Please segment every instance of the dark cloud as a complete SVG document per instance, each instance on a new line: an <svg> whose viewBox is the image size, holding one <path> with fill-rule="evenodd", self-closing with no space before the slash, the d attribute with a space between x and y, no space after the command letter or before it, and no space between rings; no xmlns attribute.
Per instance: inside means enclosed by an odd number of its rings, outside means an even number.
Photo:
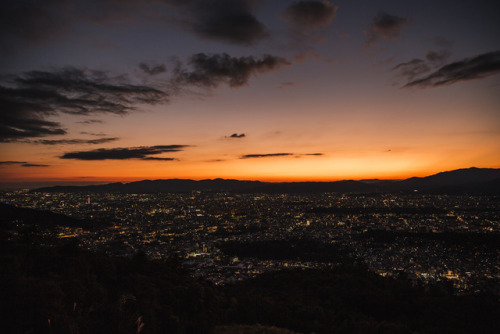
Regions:
<svg viewBox="0 0 500 334"><path fill-rule="evenodd" d="M66 133L59 123L47 120L48 117L62 113L80 115L86 115L106 113L119 114L126 114L136 109L138 104L155 104L167 101L168 94L156 88L144 85L135 85L130 83L125 76L110 77L106 72L67 67L59 70L49 71L36 71L26 72L20 75L12 76L0 83L0 108L2 112L0 116L0 141L11 141L23 138L40 137L50 135L61 135Z"/></svg>
<svg viewBox="0 0 500 334"><path fill-rule="evenodd" d="M246 154L241 156L240 159L260 158L279 157L292 157L299 158L302 156L321 156L325 154L323 153L268 153L264 154Z"/></svg>
<svg viewBox="0 0 500 334"><path fill-rule="evenodd" d="M97 113L104 113L125 114L135 109L135 104L154 104L166 101L166 93L150 86L130 84L125 76L110 77L106 72L67 67L59 70L51 71L31 71L17 77L13 80L16 86L13 90L26 99L32 99L36 102L42 103L41 106L50 111L72 114L85 115ZM18 97L13 94L14 98Z"/></svg>
<svg viewBox="0 0 500 334"><path fill-rule="evenodd" d="M85 144L101 144L118 140L120 138L113 137L109 137L111 138L88 139L72 139L50 140L37 140L32 142L34 143L46 145L64 145Z"/></svg>
<svg viewBox="0 0 500 334"><path fill-rule="evenodd" d="M250 154L241 156L240 159L257 158L277 157L284 156L288 156L292 157L299 158L302 156L322 156L325 154L323 153L304 153L300 154L294 153L272 153L270 154Z"/></svg>
<svg viewBox="0 0 500 334"><path fill-rule="evenodd" d="M222 83L226 83L233 87L245 86L252 75L269 72L291 63L284 58L268 55L259 58L251 57L232 57L226 54L208 55L201 53L192 56L185 67L179 62L174 74L170 79L169 85L161 84L169 87L167 92L152 85L139 85L131 83L125 75L112 76L106 72L69 67L50 71L31 71L17 75L5 76L0 82L0 118L0 142L17 141L23 139L66 134L66 130L57 122L50 119L64 113L84 116L108 113L122 115L137 110L139 105L147 104L152 105L167 102L171 94L177 93L187 85L209 88L217 87ZM88 125L103 122L94 118L79 122ZM158 72L160 69L147 67L152 72Z"/></svg>
<svg viewBox="0 0 500 334"><path fill-rule="evenodd" d="M167 0L167 2L176 6L187 14L184 19L184 23L188 28L201 37L214 40L218 40L235 44L252 44L269 36L266 27L257 19L253 13L253 9L258 1L246 0L214 0L210 1L188 0Z"/></svg>
<svg viewBox="0 0 500 334"><path fill-rule="evenodd" d="M266 55L259 59L254 57L232 57L225 53L209 55L203 53L199 53L192 56L189 62L191 69L186 69L179 66L176 70L176 76L175 80L177 84L186 84L204 87L216 87L223 83L227 83L232 87L239 87L247 84L250 76L260 73L264 73L273 71L283 66L292 64L287 59L270 55Z"/></svg>
<svg viewBox="0 0 500 334"><path fill-rule="evenodd" d="M392 68L393 71L399 72L399 75L406 78L409 81L413 81L417 77L427 72L431 71L431 69L436 68L442 65L450 56L451 52L447 50L443 50L439 51L428 51L425 56L425 60L416 58L412 60L407 62L401 63Z"/></svg>
<svg viewBox="0 0 500 334"><path fill-rule="evenodd" d="M245 134L243 133L240 134L234 133L228 137L231 138L241 138L245 137Z"/></svg>
<svg viewBox="0 0 500 334"><path fill-rule="evenodd" d="M158 145L156 146L146 146L126 148L99 149L88 151L78 151L66 153L59 157L63 159L92 160L123 160L130 159L153 160L151 155L156 155L168 152L174 152L183 151L184 148L189 147L188 145ZM161 158L165 160L169 158ZM161 159L153 159L157 161Z"/></svg>
<svg viewBox="0 0 500 334"><path fill-rule="evenodd" d="M40 164L36 164L30 163L23 161L0 161L0 166L5 165L19 165L23 167L48 167L51 165Z"/></svg>
<svg viewBox="0 0 500 334"><path fill-rule="evenodd" d="M24 164L28 162L18 161L0 161L0 165L11 165Z"/></svg>
<svg viewBox="0 0 500 334"><path fill-rule="evenodd" d="M272 153L268 154L249 154L241 156L240 159L257 158L275 157L284 156L292 156L295 154L291 153Z"/></svg>
<svg viewBox="0 0 500 334"><path fill-rule="evenodd" d="M389 14L383 11L380 11L373 20L371 26L364 32L367 34L367 38L365 42L365 46L369 48L374 47L380 39L384 39L389 41L398 39L402 29L409 23L407 19Z"/></svg>
<svg viewBox="0 0 500 334"><path fill-rule="evenodd" d="M92 119L88 120L86 120L77 122L77 123L82 124L88 125L95 124L102 124L103 122L102 120Z"/></svg>
<svg viewBox="0 0 500 334"><path fill-rule="evenodd" d="M145 158L141 158L141 160L147 160L164 161L176 161L179 159L173 158L169 158L153 157L143 157Z"/></svg>
<svg viewBox="0 0 500 334"><path fill-rule="evenodd" d="M293 24L293 25L302 29L309 29L313 30L323 28L329 25L335 17L338 6L333 4L328 1L298 1L291 4L285 11L284 16L286 20Z"/></svg>
<svg viewBox="0 0 500 334"><path fill-rule="evenodd" d="M405 87L419 86L420 87L429 87L453 84L460 81L479 79L500 72L500 51L497 51L479 55L472 58L467 58L461 61L450 63L442 67L430 74L422 78L414 80L405 85Z"/></svg>
<svg viewBox="0 0 500 334"><path fill-rule="evenodd" d="M149 75L155 75L166 72L167 70L166 66L164 64L156 65L151 66L145 63L140 63L139 66L140 69L145 73Z"/></svg>
<svg viewBox="0 0 500 334"><path fill-rule="evenodd" d="M429 66L424 60L420 59L413 59L413 60L403 63L397 65L391 70L398 71L400 75L409 79L412 80L419 75L426 72L430 71L431 68Z"/></svg>
<svg viewBox="0 0 500 334"><path fill-rule="evenodd" d="M27 163L20 165L23 167L48 167L51 165L40 164L36 164Z"/></svg>
<svg viewBox="0 0 500 334"><path fill-rule="evenodd" d="M3 87L0 86L0 107L2 111L0 114L0 142L7 142L14 141L25 138L40 137L51 135L62 135L67 133L61 126L60 123L44 120L41 115L31 112L32 108L36 108L37 106L30 103L20 101L12 104L4 100L2 95Z"/></svg>

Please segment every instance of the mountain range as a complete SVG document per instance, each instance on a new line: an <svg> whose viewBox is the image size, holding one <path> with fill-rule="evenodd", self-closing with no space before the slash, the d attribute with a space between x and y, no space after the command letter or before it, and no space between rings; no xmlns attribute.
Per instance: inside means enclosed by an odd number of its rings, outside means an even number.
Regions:
<svg viewBox="0 0 500 334"><path fill-rule="evenodd" d="M83 192L87 193L106 192L133 193L182 193L196 191L217 192L252 193L322 193L326 192L355 193L402 192L444 193L455 194L477 194L500 195L500 169L484 168L477 168L474 167L443 172L425 177L414 177L403 180L348 180L329 182L288 182L276 183L256 181L244 181L229 179L209 179L197 181L188 179L175 179L145 180L127 183L118 182L100 185L80 186L58 186L33 189L32 192Z"/></svg>

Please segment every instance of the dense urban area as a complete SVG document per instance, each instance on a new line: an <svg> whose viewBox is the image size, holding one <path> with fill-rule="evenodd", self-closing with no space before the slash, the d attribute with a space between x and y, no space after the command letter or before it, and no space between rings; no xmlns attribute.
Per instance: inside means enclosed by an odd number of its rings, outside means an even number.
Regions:
<svg viewBox="0 0 500 334"><path fill-rule="evenodd" d="M381 276L404 277L414 284L440 283L453 287L457 294L470 294L484 292L499 294L500 278L500 198L496 196L485 196L410 194L273 194L244 194L193 192L186 194L57 193L41 193L24 190L0 193L1 202L16 207L50 211L82 220L87 225L77 226L58 226L56 230L40 230L40 240L49 245L56 239L76 239L83 248L112 255L129 256L142 252L152 259L179 257L192 276L203 278L217 285L242 281L263 273L288 268L332 268L342 264L361 264ZM8 237L14 239L22 237L23 221L16 221L17 227Z"/></svg>

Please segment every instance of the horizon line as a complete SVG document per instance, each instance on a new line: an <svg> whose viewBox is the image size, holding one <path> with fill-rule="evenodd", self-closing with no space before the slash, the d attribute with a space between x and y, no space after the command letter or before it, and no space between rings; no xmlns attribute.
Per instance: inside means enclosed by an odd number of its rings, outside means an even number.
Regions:
<svg viewBox="0 0 500 334"><path fill-rule="evenodd" d="M261 179L229 178L216 177L212 178L139 178L131 177L128 181L126 177L118 180L109 179L103 180L84 180L94 178L94 177L64 179L32 180L23 180L8 182L0 182L0 191L8 191L29 189L60 186L94 186L116 183L128 184L133 182L150 181L173 180L205 181L210 180L230 180L242 182L252 182L273 183L277 184L282 183L323 183L347 181L355 181L359 182L368 181L401 181L412 178L418 178L431 176L441 173L464 170L477 169L485 169L496 170L500 168L495 168L487 167L483 168L482 167L470 167L460 168L433 173L427 174L424 176L411 176L404 178L381 178L377 177L365 178L322 179L278 180L274 179L265 180L266 178Z"/></svg>

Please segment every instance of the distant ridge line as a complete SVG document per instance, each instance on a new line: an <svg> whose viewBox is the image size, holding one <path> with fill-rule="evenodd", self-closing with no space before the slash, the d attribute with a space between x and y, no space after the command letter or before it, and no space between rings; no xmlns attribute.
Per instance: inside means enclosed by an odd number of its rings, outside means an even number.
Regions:
<svg viewBox="0 0 500 334"><path fill-rule="evenodd" d="M231 179L207 179L198 181L189 179L171 179L145 180L126 183L117 182L107 184L83 186L61 186L45 187L31 190L31 192L76 192L80 193L105 192L132 193L183 193L195 191L212 192L253 193L323 193L327 192L350 193L416 192L460 194L475 194L500 195L500 169L488 168L477 168L473 167L443 172L425 177L414 177L399 181L391 180L379 180L373 179L357 181L353 180L347 180L328 182L288 182L274 183L258 181L243 181Z"/></svg>

